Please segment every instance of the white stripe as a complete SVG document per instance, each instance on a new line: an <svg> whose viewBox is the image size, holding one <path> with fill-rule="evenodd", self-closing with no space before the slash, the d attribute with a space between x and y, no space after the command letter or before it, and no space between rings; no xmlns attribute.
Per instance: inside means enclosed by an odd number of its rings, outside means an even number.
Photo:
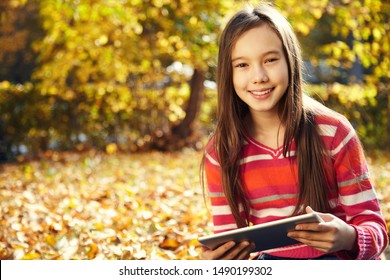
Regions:
<svg viewBox="0 0 390 280"><path fill-rule="evenodd" d="M267 217L272 216L283 218L291 216L295 208L295 206L287 206L289 207L279 208L271 208L260 210L252 210L252 215L258 218L263 218Z"/></svg>
<svg viewBox="0 0 390 280"><path fill-rule="evenodd" d="M366 202L372 200L376 199L376 195L372 188L368 190L364 191L363 191L353 195L343 196L339 197L341 198L341 203L347 206L352 206L357 204Z"/></svg>
<svg viewBox="0 0 390 280"><path fill-rule="evenodd" d="M268 202L273 200L284 199L289 199L297 197L297 194L285 194L281 195L277 194L275 195L271 195L255 199L251 199L250 202L253 204Z"/></svg>
<svg viewBox="0 0 390 280"><path fill-rule="evenodd" d="M214 230L215 232L224 231L228 230L237 229L237 225L235 224L223 224L225 225L215 226L214 225Z"/></svg>
<svg viewBox="0 0 390 280"><path fill-rule="evenodd" d="M360 182L369 178L370 177L368 172L366 172L361 175L361 176L354 178L350 180L339 182L338 185L340 187L348 186L354 184L356 184Z"/></svg>
<svg viewBox="0 0 390 280"><path fill-rule="evenodd" d="M259 154L261 155L249 156L244 158L240 160L240 164L243 164L259 160L266 160L273 159L271 155L263 154Z"/></svg>
<svg viewBox="0 0 390 280"><path fill-rule="evenodd" d="M213 215L228 215L232 214L230 207L227 205L224 205L220 206L212 206L212 211Z"/></svg>
<svg viewBox="0 0 390 280"><path fill-rule="evenodd" d="M209 192L208 195L210 197L223 197L225 196L223 192Z"/></svg>
<svg viewBox="0 0 390 280"><path fill-rule="evenodd" d="M294 150L291 151L286 154L287 158L290 157L294 157L296 155L296 151ZM277 158L280 159L285 158L282 152L281 155Z"/></svg>
<svg viewBox="0 0 390 280"><path fill-rule="evenodd" d="M247 140L254 145L271 153L275 156L284 148L282 147L281 147L275 150L269 148L264 145L259 145L259 144L255 142L250 139Z"/></svg>
<svg viewBox="0 0 390 280"><path fill-rule="evenodd" d="M320 133L320 135L324 136L328 136L333 137L335 136L337 130L337 126L329 125L319 124L321 125L318 125Z"/></svg>
<svg viewBox="0 0 390 280"><path fill-rule="evenodd" d="M379 233L382 229L378 224L379 223L373 222L367 221L369 222L365 222L358 225L361 226L366 226L375 227ZM372 212L371 211L371 216L373 213L378 216L380 215L380 214L376 212Z"/></svg>
<svg viewBox="0 0 390 280"><path fill-rule="evenodd" d="M352 216L346 216L346 221L348 222L352 220L354 218L356 218L356 216L361 215L371 215L369 216L375 215L380 217L381 215L381 213L380 212L376 212L371 210L364 210L364 211L357 213ZM365 224L361 224L361 225L370 224L367 222L363 223Z"/></svg>
<svg viewBox="0 0 390 280"><path fill-rule="evenodd" d="M332 150L331 152L332 156L336 155L351 139L355 134L355 133L352 129L350 132L343 140L339 145L339 146Z"/></svg>
<svg viewBox="0 0 390 280"><path fill-rule="evenodd" d="M210 163L214 165L219 166L219 163L213 158L212 158L210 154L206 152L206 157L210 162Z"/></svg>

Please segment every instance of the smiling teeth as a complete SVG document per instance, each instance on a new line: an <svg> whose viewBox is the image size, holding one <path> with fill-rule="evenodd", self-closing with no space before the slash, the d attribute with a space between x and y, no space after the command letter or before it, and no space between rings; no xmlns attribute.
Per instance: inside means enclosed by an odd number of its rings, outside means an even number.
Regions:
<svg viewBox="0 0 390 280"><path fill-rule="evenodd" d="M267 89L269 90L261 91L251 91L251 93L257 96L261 96L269 93L273 90L271 89Z"/></svg>

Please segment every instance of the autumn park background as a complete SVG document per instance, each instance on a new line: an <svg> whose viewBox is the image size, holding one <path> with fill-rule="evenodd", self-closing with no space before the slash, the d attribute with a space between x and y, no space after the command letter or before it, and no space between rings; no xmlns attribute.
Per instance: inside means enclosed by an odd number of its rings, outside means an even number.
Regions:
<svg viewBox="0 0 390 280"><path fill-rule="evenodd" d="M217 0L1 0L0 5L0 259L198 259L200 252L196 237L211 231L210 215L199 182L199 166L202 149L214 124L216 103L215 73L218 37L227 19L245 1ZM306 92L348 117L356 129L366 150L371 172L386 220L390 223L390 24L390 5L388 1L370 0L286 0L273 1L291 22L302 44L305 63Z"/></svg>

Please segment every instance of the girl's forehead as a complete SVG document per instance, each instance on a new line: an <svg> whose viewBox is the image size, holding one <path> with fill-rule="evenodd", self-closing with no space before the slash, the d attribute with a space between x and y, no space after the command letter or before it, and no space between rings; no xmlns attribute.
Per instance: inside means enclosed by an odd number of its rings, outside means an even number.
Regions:
<svg viewBox="0 0 390 280"><path fill-rule="evenodd" d="M232 59L236 58L233 56L244 56L254 52L261 53L267 53L271 51L282 51L283 47L282 42L279 37L273 29L266 24L264 24L248 30L238 37L232 48Z"/></svg>

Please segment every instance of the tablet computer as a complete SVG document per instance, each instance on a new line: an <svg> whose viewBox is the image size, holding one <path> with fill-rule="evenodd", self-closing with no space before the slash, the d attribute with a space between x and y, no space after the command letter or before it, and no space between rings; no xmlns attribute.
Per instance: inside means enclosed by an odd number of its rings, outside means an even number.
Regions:
<svg viewBox="0 0 390 280"><path fill-rule="evenodd" d="M228 231L211 235L201 237L197 238L199 242L212 250L229 241L241 242L246 240L255 243L256 246L255 251L260 251L299 243L296 240L288 237L287 233L295 228L296 225L302 223L322 222L322 220L317 213L310 213L270 222Z"/></svg>

